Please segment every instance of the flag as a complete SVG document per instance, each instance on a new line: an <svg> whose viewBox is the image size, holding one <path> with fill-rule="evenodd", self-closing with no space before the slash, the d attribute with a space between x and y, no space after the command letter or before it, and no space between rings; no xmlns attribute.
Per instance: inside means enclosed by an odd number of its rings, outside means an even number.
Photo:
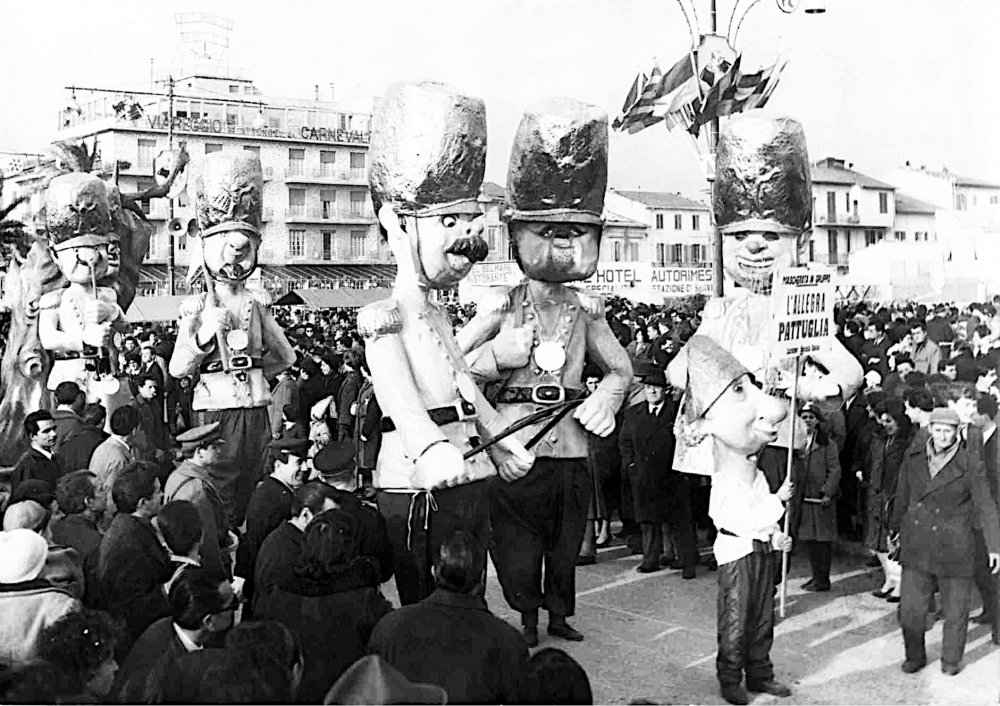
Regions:
<svg viewBox="0 0 1000 706"><path fill-rule="evenodd" d="M690 56L683 56L665 75L655 62L648 78L640 73L629 92L621 115L614 120L613 127L617 130L626 130L632 134L663 120L668 111L657 109L663 101L671 101L688 83L692 83L693 70ZM640 89L640 78L642 85Z"/></svg>
<svg viewBox="0 0 1000 706"><path fill-rule="evenodd" d="M781 58L773 66L760 69L752 73L741 73L739 56L729 71L708 91L704 103L698 110L698 114L689 130L697 136L700 126L716 118L741 112L748 109L764 107L774 90L787 61Z"/></svg>

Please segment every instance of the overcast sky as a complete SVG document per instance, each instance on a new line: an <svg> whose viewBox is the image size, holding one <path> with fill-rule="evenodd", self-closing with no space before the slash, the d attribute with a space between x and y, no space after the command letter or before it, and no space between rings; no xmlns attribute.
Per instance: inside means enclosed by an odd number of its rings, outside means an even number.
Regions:
<svg viewBox="0 0 1000 706"><path fill-rule="evenodd" d="M486 99L489 125L488 178L503 184L512 137L524 106L549 95L565 95L602 105L613 119L637 71L657 57L666 69L687 51L689 35L679 6L672 0L317 0L171 2L39 0L5 4L4 51L6 66L0 77L4 107L0 113L0 150L41 150L53 140L57 110L67 103L66 85L149 88L150 58L159 72L181 61L174 12L209 11L234 19L229 64L247 69L265 95L312 97L314 84L335 83L340 94L367 102L397 78L429 78L450 83ZM746 67L783 53L791 59L769 107L803 121L812 160L833 155L854 163L857 170L877 177L907 161L1000 182L1000 102L995 67L999 65L1000 0L827 0L824 15L782 14L771 0L762 0L744 22L738 43ZM656 125L635 136L612 134L609 185L619 188L678 191L702 199L700 169L685 138ZM709 0L694 0L707 31ZM719 0L720 23L727 19L734 0Z"/></svg>

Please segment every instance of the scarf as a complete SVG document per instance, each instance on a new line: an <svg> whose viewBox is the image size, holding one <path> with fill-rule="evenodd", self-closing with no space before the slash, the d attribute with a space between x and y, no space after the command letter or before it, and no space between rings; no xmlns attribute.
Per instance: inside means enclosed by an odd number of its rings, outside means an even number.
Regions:
<svg viewBox="0 0 1000 706"><path fill-rule="evenodd" d="M953 459L957 452L959 447L958 438L950 447L940 452L936 452L931 438L927 440L927 450L928 468L932 479Z"/></svg>

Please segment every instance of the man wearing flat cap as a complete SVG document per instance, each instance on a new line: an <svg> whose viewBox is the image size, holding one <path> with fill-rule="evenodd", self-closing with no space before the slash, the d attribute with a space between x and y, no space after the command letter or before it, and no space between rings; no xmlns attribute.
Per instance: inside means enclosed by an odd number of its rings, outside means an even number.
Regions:
<svg viewBox="0 0 1000 706"><path fill-rule="evenodd" d="M1000 571L1000 524L983 463L977 451L961 443L959 436L960 418L952 408L936 408L930 412L928 427L929 437L918 436L903 457L890 523L890 540L900 544L899 560L902 567L900 613L905 650L904 673L915 673L927 664L924 633L929 601L936 589L941 592L944 620L940 670L948 676L960 673L964 653L976 556L973 525L978 518L987 552L990 571L995 575Z"/></svg>
<svg viewBox="0 0 1000 706"><path fill-rule="evenodd" d="M258 552L263 542L270 533L289 518L295 490L301 486L308 474L307 459L311 442L306 439L289 438L272 441L269 447L269 454L272 461L271 472L255 488L247 508L246 531L237 550L235 574L245 579L244 595L249 603L252 598L254 569Z"/></svg>
<svg viewBox="0 0 1000 706"><path fill-rule="evenodd" d="M164 501L185 500L192 502L197 509L203 525L202 556L202 566L232 576L230 554L235 537L230 535L223 501L216 487L213 475L217 470L225 442L220 435L220 423L214 422L191 429L177 437L185 460L169 476L164 488Z"/></svg>
<svg viewBox="0 0 1000 706"><path fill-rule="evenodd" d="M670 568L683 568L683 579L695 578L698 555L691 506L690 491L687 476L672 469L675 440L673 426L678 410L678 402L670 392L663 371L656 368L640 379L645 395L645 401L626 410L619 439L623 467L629 475L636 518L642 529L643 560L636 570L643 574L661 569L661 554L663 550L662 524L669 524L677 550L676 564Z"/></svg>
<svg viewBox="0 0 1000 706"><path fill-rule="evenodd" d="M350 440L331 441L313 457L313 466L322 481L332 489L334 499L338 507L354 519L358 532L359 554L373 558L378 563L381 583L387 581L394 575L394 550L387 531L385 518L380 514L376 505L363 499L359 494L355 446Z"/></svg>

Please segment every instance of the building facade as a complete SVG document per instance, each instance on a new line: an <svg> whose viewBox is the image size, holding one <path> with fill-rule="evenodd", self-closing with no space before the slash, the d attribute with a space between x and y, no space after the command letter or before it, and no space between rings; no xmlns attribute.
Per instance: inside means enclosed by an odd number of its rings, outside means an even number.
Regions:
<svg viewBox="0 0 1000 706"><path fill-rule="evenodd" d="M393 275L392 256L379 231L368 190L368 154L371 114L341 110L332 100L314 100L274 99L263 96L250 80L231 76L192 76L176 81L172 112L166 98L143 98L152 102L128 110L128 92L97 93L73 110L60 112L55 141L92 143L97 155L93 171L107 179L117 166L122 193L138 193L154 185L153 161L168 145L171 119L174 146L183 145L193 160L217 151L250 151L259 155L264 172L263 221L259 283L277 295L298 287L366 287L384 283ZM141 294L167 293L167 260L173 241L175 291L186 292L186 276L197 226L190 194L183 193L171 203L166 199L153 199L139 204L155 228L140 279ZM18 194L38 188L37 177L28 169L10 176ZM34 193L26 209L28 219L43 205L44 193Z"/></svg>
<svg viewBox="0 0 1000 706"><path fill-rule="evenodd" d="M610 189L607 193L605 207L609 217L609 223L618 226L604 237L601 261L645 261L657 266L679 265L684 266L710 266L712 260L710 211L707 206L674 193L645 191L631 191ZM615 230L623 231L617 238ZM614 257L617 251L623 257Z"/></svg>

